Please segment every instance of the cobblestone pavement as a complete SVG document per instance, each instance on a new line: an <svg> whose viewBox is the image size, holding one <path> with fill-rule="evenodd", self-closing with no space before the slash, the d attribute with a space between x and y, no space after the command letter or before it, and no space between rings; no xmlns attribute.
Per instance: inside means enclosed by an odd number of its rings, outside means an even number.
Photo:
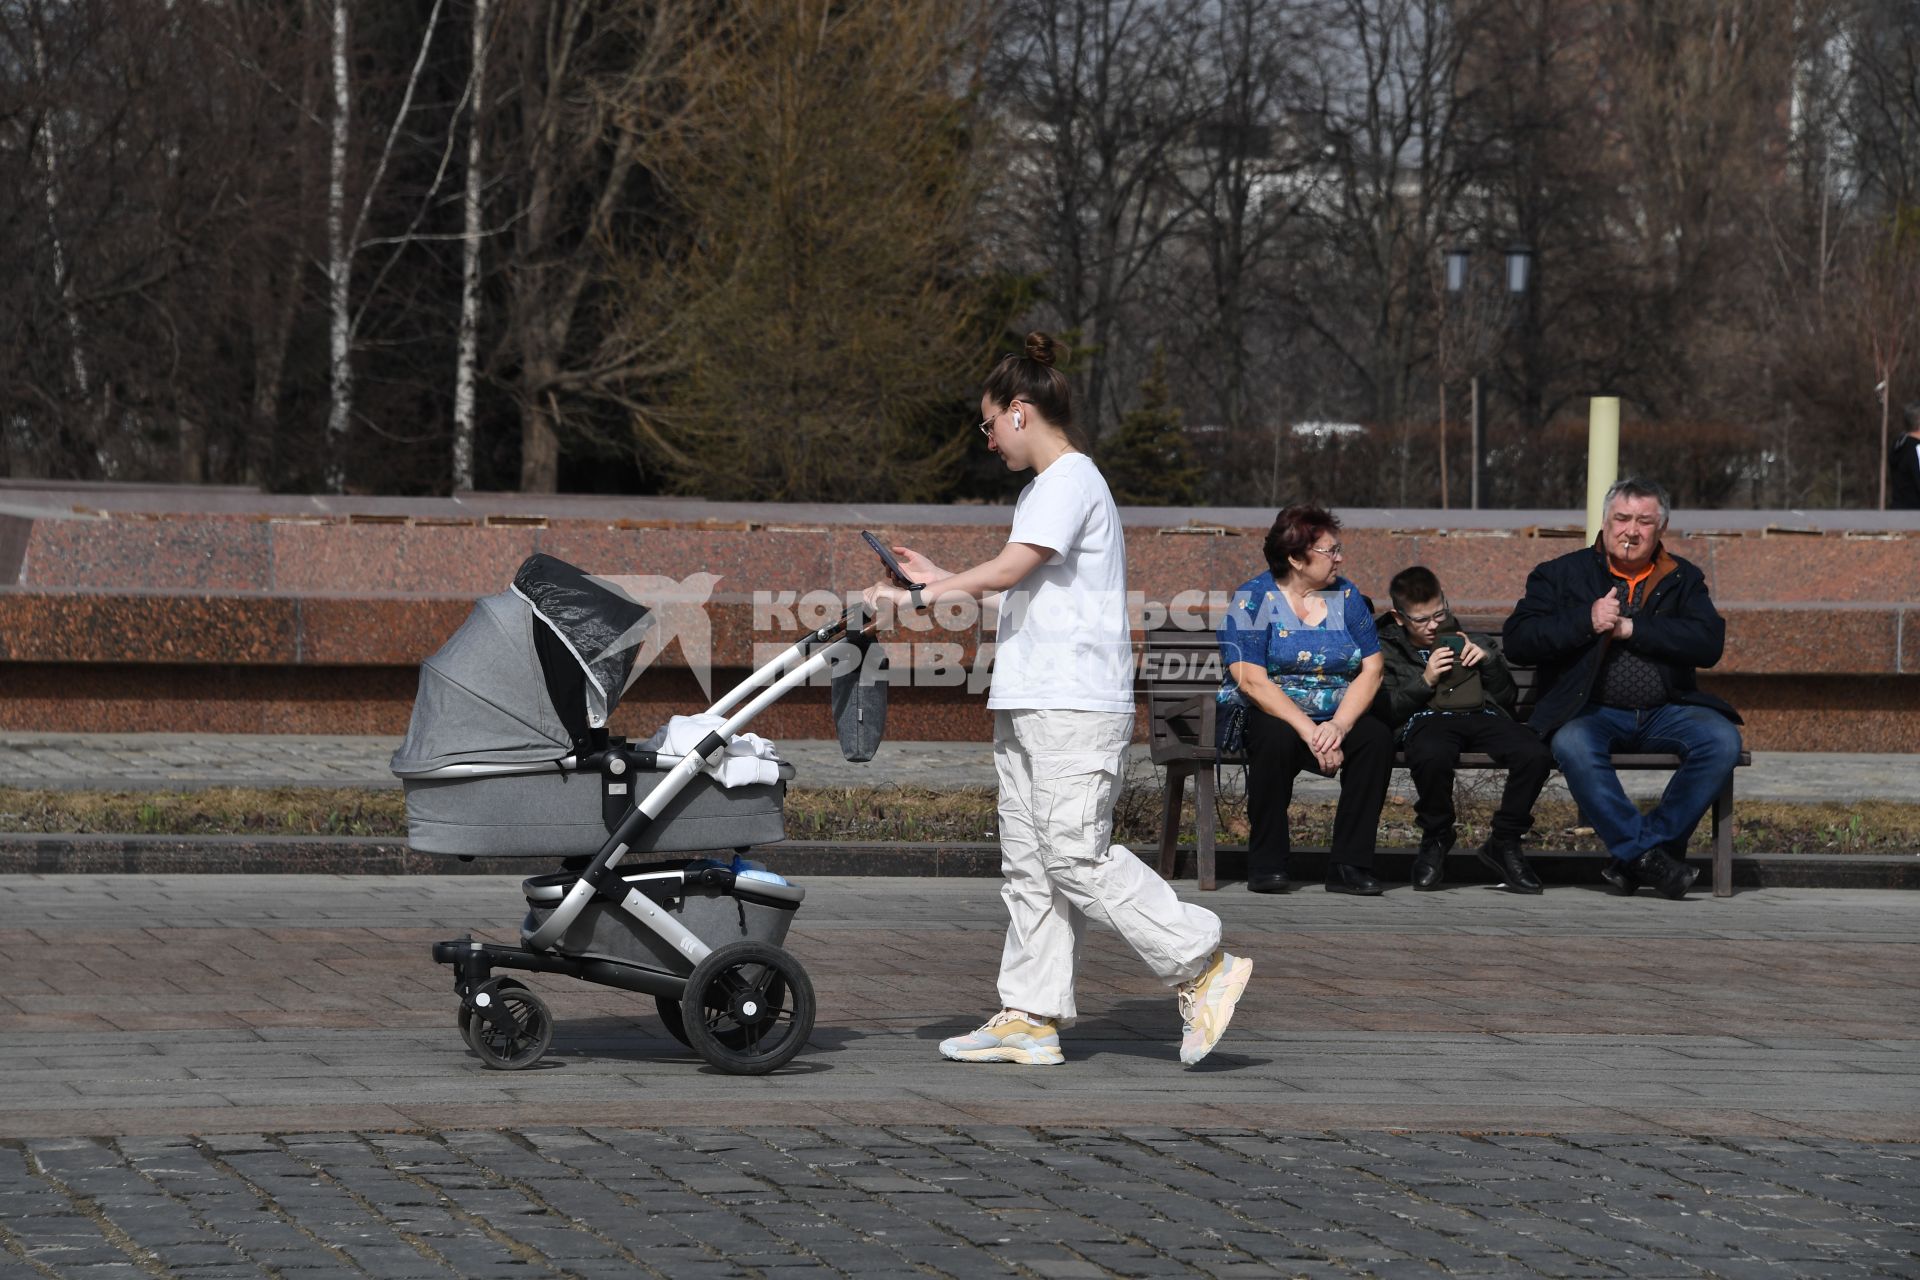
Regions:
<svg viewBox="0 0 1920 1280"><path fill-rule="evenodd" d="M1097 1276L1353 1276L1760 1277L1912 1277L1917 1268L1916 1148L1824 1140L1371 1133L1276 1134L1241 1128L1036 1129L929 1125L638 1129L590 1126L445 1133L355 1133L37 1140L0 1146L0 1276L500 1277Z"/></svg>
<svg viewBox="0 0 1920 1280"><path fill-rule="evenodd" d="M1042 1070L943 1063L933 1048L990 1007L1003 915L992 881L816 878L787 944L811 973L821 1008L810 1051L772 1077L720 1076L669 1039L643 996L531 974L559 1022L553 1049L536 1070L485 1071L456 1034L449 973L431 962L427 943L466 931L509 940L520 909L513 877L0 876L0 1050L0 1280L31 1276L583 1276L1013 1275L1846 1277L1920 1276L1920 894L1772 889L1679 903L1561 888L1531 899L1478 888L1365 900L1308 892L1275 899L1228 891L1205 896L1257 969L1226 1042L1196 1071L1178 1068L1175 1003L1109 933L1089 934L1066 1066Z"/></svg>
<svg viewBox="0 0 1920 1280"><path fill-rule="evenodd" d="M399 739L387 737L271 735L69 735L0 733L0 787L164 789L221 785L256 786L398 786L387 765ZM1910 800L1920 795L1920 756L1909 754L1758 752L1736 778L1737 795L1748 799L1846 802L1875 798ZM891 741L871 763L849 764L831 740L785 739L778 747L796 766L799 787L831 787L905 785L944 788L996 786L989 745L981 742ZM1668 776L1657 772L1629 772L1621 781L1635 797L1657 798ZM1338 783L1303 774L1295 788L1301 798L1333 799ZM1393 794L1410 801L1414 793L1407 773L1394 772ZM1225 770L1222 784L1231 791L1241 784L1243 770ZM1564 782L1555 774L1548 793L1565 797ZM1143 775L1150 767L1138 748L1134 768Z"/></svg>

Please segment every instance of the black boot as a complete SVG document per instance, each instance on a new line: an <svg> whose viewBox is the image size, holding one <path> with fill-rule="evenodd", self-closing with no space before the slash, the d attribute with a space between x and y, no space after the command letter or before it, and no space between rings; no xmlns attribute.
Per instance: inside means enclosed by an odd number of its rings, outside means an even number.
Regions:
<svg viewBox="0 0 1920 1280"><path fill-rule="evenodd" d="M1383 893L1382 886L1367 869L1344 863L1329 863L1326 882L1326 891L1360 896L1377 896Z"/></svg>
<svg viewBox="0 0 1920 1280"><path fill-rule="evenodd" d="M1539 894L1543 892L1542 884L1525 859L1519 841L1508 837L1493 836L1477 850L1478 859L1499 877L1508 892L1523 894Z"/></svg>
<svg viewBox="0 0 1920 1280"><path fill-rule="evenodd" d="M1627 865L1640 882L1654 888L1665 897L1674 900L1682 899L1699 874L1698 869L1671 857L1661 848L1649 850L1633 862Z"/></svg>
<svg viewBox="0 0 1920 1280"><path fill-rule="evenodd" d="M1412 863L1411 886L1418 891L1431 891L1442 887L1445 858L1455 843L1452 836L1426 835Z"/></svg>

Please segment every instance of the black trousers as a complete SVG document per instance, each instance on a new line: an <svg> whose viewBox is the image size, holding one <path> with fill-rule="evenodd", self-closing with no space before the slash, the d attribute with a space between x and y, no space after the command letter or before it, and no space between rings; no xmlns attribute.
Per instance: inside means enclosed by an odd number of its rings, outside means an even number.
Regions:
<svg viewBox="0 0 1920 1280"><path fill-rule="evenodd" d="M1495 839L1518 841L1532 828L1532 809L1555 764L1550 750L1532 729L1505 716L1486 714L1441 714L1428 715L1411 722L1403 750L1416 790L1415 820L1425 837L1453 841L1455 820L1454 787L1455 768L1462 752L1475 751L1489 755L1508 771L1502 797L1490 824Z"/></svg>
<svg viewBox="0 0 1920 1280"><path fill-rule="evenodd" d="M1303 769L1320 770L1308 744L1285 721L1249 706L1246 713L1245 736L1250 833L1248 875L1285 874L1290 847L1289 807L1297 774ZM1373 862L1380 814L1385 801L1393 758L1393 733L1384 721L1368 713L1356 721L1342 743L1344 760L1338 774L1341 783L1331 842L1331 861L1368 869Z"/></svg>

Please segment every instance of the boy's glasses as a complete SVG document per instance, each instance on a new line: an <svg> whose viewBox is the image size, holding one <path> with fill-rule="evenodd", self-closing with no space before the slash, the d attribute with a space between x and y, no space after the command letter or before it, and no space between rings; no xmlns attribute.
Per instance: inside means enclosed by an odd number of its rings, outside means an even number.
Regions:
<svg viewBox="0 0 1920 1280"><path fill-rule="evenodd" d="M1424 615L1402 615L1403 619L1407 624L1415 626L1424 626L1430 623L1444 622L1451 616L1449 607L1443 602L1438 608Z"/></svg>

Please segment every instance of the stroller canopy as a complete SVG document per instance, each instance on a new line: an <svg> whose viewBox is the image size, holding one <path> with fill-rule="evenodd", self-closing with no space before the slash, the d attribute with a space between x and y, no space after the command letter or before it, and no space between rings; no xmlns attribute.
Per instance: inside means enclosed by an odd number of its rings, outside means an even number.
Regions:
<svg viewBox="0 0 1920 1280"><path fill-rule="evenodd" d="M407 735L390 763L396 774L420 773L457 763L534 764L551 762L582 749L589 730L603 727L627 684L640 639L652 621L646 608L618 589L552 557L538 553L522 564L509 590L480 599L468 619L424 665Z"/></svg>

